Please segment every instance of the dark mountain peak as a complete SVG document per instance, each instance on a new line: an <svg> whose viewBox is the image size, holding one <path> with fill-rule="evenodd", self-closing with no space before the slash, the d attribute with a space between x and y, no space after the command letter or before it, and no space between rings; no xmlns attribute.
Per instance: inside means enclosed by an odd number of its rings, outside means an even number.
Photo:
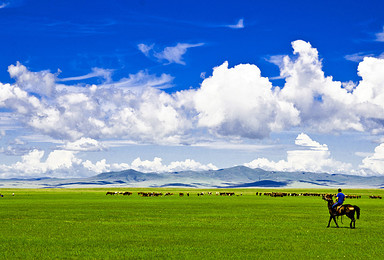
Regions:
<svg viewBox="0 0 384 260"><path fill-rule="evenodd" d="M220 169L215 172L223 172L240 173L264 173L268 172L264 170L259 168L255 168L255 169L240 165L239 166L229 167L231 168Z"/></svg>
<svg viewBox="0 0 384 260"><path fill-rule="evenodd" d="M143 173L132 169L128 169L130 170L126 170L117 172L107 172L99 174L93 177L97 178L101 178L99 179L106 178L116 177L129 176L134 176L143 174Z"/></svg>

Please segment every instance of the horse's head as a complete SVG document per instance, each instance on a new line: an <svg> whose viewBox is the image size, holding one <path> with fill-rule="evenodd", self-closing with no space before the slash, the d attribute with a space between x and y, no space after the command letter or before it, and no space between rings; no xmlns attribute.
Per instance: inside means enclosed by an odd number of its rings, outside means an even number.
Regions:
<svg viewBox="0 0 384 260"><path fill-rule="evenodd" d="M328 201L333 201L333 195L331 194L326 194L324 195L323 196L323 200Z"/></svg>

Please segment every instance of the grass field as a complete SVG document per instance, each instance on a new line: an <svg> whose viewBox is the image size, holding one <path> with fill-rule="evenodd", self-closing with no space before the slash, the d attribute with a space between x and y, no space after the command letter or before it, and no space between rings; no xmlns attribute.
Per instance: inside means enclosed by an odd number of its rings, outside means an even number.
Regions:
<svg viewBox="0 0 384 260"><path fill-rule="evenodd" d="M150 191L173 192L174 196L150 197L139 197L137 191L149 191L148 189L128 189L52 189L46 190L16 189L0 189L0 193L5 195L0 200L0 228L1 232L0 255L1 259L50 259L54 258L77 259L253 259L334 259L339 258L362 259L382 259L384 252L384 201L369 199L368 195L384 195L383 190L345 190L346 194L362 195L362 199L347 199L346 203L355 204L361 208L361 219L356 221L356 229L349 229L349 220L345 216L338 230L332 222L331 228L326 228L329 216L325 201L318 197L289 197L275 198L264 196L256 196L255 192L265 192L257 189L231 190L243 196L226 197L212 195L196 196L198 190L189 190L190 196L179 197L176 193L189 191L174 189L155 189ZM106 191L134 191L132 196L105 195ZM336 192L333 190L295 190L295 192Z"/></svg>

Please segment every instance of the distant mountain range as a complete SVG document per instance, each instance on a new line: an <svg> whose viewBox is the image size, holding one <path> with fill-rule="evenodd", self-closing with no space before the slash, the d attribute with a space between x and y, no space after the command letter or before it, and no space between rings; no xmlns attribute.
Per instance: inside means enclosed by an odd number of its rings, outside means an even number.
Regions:
<svg viewBox="0 0 384 260"><path fill-rule="evenodd" d="M55 178L14 179L6 179L0 180L0 188L63 188L92 187L174 187L199 188L256 188L260 187L281 188L334 188L338 187L353 188L384 188L384 176L374 176L368 177L349 175L303 172L281 172L267 171L260 169L253 169L243 166L237 166L235 167L217 170L201 171L189 171L162 173L146 173L130 170L102 173L92 177L86 178L61 179Z"/></svg>

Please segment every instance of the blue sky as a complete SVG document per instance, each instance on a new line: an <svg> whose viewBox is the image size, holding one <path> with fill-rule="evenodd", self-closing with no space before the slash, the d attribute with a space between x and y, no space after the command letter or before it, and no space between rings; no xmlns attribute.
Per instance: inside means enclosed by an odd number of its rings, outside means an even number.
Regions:
<svg viewBox="0 0 384 260"><path fill-rule="evenodd" d="M37 176L70 177L90 176L105 171L132 169L147 171L206 170L242 165L269 170L307 171L369 175L384 175L384 67L384 4L380 1L240 1L95 1L56 1L0 0L0 153L0 178Z"/></svg>

